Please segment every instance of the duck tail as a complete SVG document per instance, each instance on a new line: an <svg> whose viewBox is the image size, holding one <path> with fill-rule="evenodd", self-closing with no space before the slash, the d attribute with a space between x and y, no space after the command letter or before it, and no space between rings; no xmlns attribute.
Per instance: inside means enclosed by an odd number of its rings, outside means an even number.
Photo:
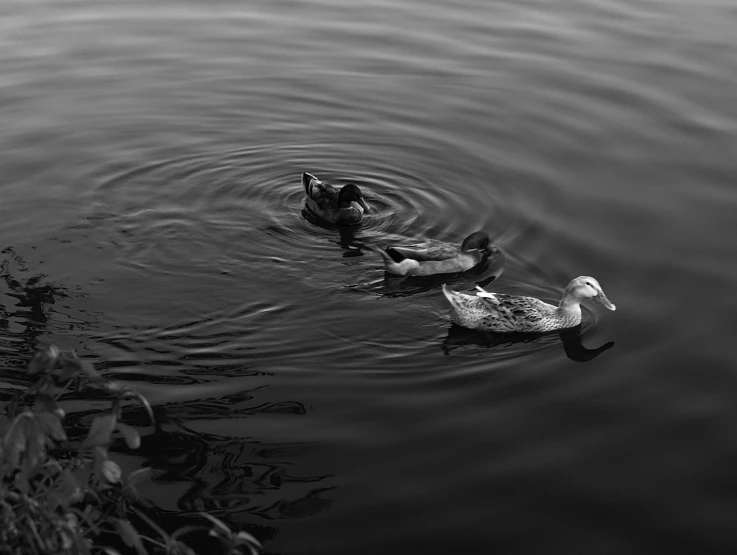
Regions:
<svg viewBox="0 0 737 555"><path fill-rule="evenodd" d="M309 195L310 191L310 187L313 180L318 181L316 177L313 175L306 172L303 172L302 177L302 183L306 194Z"/></svg>
<svg viewBox="0 0 737 555"><path fill-rule="evenodd" d="M450 316L451 322L460 325L467 325L465 313L467 313L469 307L464 305L465 295L462 293L457 292L451 289L447 284L443 284L442 291L450 305Z"/></svg>
<svg viewBox="0 0 737 555"><path fill-rule="evenodd" d="M444 295L450 304L454 312L458 310L457 300L455 296L455 293L445 282L442 286L442 291Z"/></svg>

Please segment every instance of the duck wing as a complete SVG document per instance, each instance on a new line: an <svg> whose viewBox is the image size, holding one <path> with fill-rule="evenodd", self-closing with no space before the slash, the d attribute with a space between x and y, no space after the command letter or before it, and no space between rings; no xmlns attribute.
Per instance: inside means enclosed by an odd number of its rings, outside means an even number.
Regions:
<svg viewBox="0 0 737 555"><path fill-rule="evenodd" d="M388 247L404 257L420 261L440 261L453 258L459 254L459 247L444 242L428 240L424 242L409 246L394 246Z"/></svg>
<svg viewBox="0 0 737 555"><path fill-rule="evenodd" d="M483 299L485 308L493 317L497 318L518 324L523 329L527 327L525 324L533 326L537 324L550 315L550 311L555 308L538 299L531 297L501 294L488 292L477 286L478 292L476 293L479 298Z"/></svg>
<svg viewBox="0 0 737 555"><path fill-rule="evenodd" d="M335 187L325 182L321 181L311 174L305 173L303 176L303 183L307 197L315 201L318 205L322 205L333 202L337 203L338 191Z"/></svg>
<svg viewBox="0 0 737 555"><path fill-rule="evenodd" d="M305 187L307 196L306 199L306 206L314 212L318 216L329 222L337 222L339 209L338 196L338 190L329 184L318 180L313 177Z"/></svg>

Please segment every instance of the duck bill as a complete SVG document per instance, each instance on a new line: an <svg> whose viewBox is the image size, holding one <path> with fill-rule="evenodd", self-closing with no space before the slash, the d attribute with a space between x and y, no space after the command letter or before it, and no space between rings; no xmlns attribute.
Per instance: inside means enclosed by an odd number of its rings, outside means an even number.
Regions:
<svg viewBox="0 0 737 555"><path fill-rule="evenodd" d="M362 198L358 198L360 199L357 199L358 204L361 206L364 211L365 212L369 212L369 208L364 199Z"/></svg>
<svg viewBox="0 0 737 555"><path fill-rule="evenodd" d="M612 303L609 300L603 292L600 292L595 298L596 300L606 308L612 311L616 311L616 306Z"/></svg>

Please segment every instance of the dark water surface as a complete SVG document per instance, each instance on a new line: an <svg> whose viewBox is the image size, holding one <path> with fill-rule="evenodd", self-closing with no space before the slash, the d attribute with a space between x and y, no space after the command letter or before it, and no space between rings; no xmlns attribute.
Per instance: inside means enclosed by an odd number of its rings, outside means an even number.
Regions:
<svg viewBox="0 0 737 555"><path fill-rule="evenodd" d="M737 373L734 333L737 320L737 5L730 0L396 1L111 2L7 0L0 7L0 351L3 388L26 383L21 369L39 340L78 350L110 376L140 389L153 403L162 429L146 428L142 450L121 456L129 469L152 465L158 477L141 490L162 511L209 512L255 533L269 553L337 555L348 553L734 553L737 546ZM504 252L503 274L488 287L557 301L566 282L579 275L594 275L618 309L614 314L588 303L579 335L510 342L453 328L437 284L385 278L379 257L364 245L423 237L457 241L484 227ZM354 234L318 227L304 218L300 173L305 170L339 183L353 180L363 188L374 211ZM500 274L491 267L455 284L460 289Z"/></svg>

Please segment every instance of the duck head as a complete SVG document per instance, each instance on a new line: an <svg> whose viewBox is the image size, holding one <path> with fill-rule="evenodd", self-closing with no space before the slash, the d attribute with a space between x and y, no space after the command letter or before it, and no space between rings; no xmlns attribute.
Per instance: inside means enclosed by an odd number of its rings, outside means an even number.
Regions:
<svg viewBox="0 0 737 555"><path fill-rule="evenodd" d="M584 298L592 298L596 300L606 308L613 311L616 310L616 306L608 300L597 280L588 276L580 276L571 281L566 288L563 298L564 300L569 299L579 301Z"/></svg>
<svg viewBox="0 0 737 555"><path fill-rule="evenodd" d="M338 200L340 206L349 206L352 202L356 202L366 212L370 211L365 201L362 193L359 187L354 184L347 184L339 191Z"/></svg>
<svg viewBox="0 0 737 555"><path fill-rule="evenodd" d="M489 235L483 231L478 231L471 234L465 239L461 245L461 252L468 252L472 250L476 250L485 251L491 254L498 252L498 248L492 245Z"/></svg>

